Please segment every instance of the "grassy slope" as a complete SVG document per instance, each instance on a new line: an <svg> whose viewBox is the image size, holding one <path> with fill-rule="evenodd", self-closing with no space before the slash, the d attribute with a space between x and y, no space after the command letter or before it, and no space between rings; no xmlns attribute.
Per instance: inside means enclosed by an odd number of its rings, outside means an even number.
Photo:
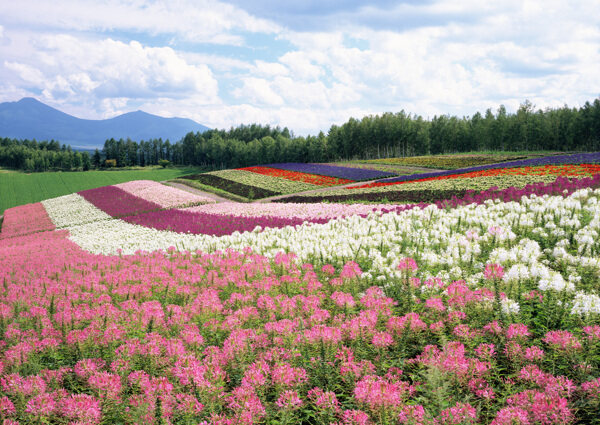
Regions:
<svg viewBox="0 0 600 425"><path fill-rule="evenodd" d="M194 167L161 169L153 167L144 169L76 172L51 172L27 174L19 172L6 172L0 173L0 216L6 209L16 206L39 201L64 195L83 190L134 180L147 180L162 181L176 178L183 175L201 172L204 171Z"/></svg>

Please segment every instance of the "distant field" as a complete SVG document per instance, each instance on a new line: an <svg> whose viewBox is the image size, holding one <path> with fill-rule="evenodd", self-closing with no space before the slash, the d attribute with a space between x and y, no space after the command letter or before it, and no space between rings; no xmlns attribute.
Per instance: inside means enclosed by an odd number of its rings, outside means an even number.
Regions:
<svg viewBox="0 0 600 425"><path fill-rule="evenodd" d="M0 172L0 216L6 209L16 206L35 202L93 188L120 183L133 180L147 180L160 181L173 179L183 175L204 171L195 167L188 167L184 168L156 168L129 170L101 171L71 172L51 172L27 174L19 172Z"/></svg>

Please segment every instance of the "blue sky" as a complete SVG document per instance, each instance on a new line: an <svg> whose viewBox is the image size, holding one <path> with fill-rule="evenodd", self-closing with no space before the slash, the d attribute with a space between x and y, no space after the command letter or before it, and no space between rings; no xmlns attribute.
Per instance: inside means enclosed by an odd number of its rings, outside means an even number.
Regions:
<svg viewBox="0 0 600 425"><path fill-rule="evenodd" d="M30 96L81 118L100 119L139 109L158 115L188 117L207 126L221 128L252 123L287 126L297 134L313 134L354 117L401 110L426 117L442 114L470 115L503 104L512 112L527 98L538 108L580 105L600 95L600 4L598 0L564 1L513 0L498 2L466 0L395 1L385 0L365 2L352 0L250 1L173 0L169 1L119 0L24 0L0 2L0 103Z"/></svg>

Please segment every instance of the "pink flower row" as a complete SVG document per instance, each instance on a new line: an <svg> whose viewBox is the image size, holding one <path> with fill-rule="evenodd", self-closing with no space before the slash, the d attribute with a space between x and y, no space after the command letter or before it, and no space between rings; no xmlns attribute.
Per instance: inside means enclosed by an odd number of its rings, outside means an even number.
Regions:
<svg viewBox="0 0 600 425"><path fill-rule="evenodd" d="M0 234L0 239L3 239L43 231L53 230L55 227L51 220L48 216L44 207L41 203L34 203L11 208L5 211Z"/></svg>
<svg viewBox="0 0 600 425"><path fill-rule="evenodd" d="M213 199L195 194L169 186L164 185L154 181L146 180L139 180L113 185L131 194L147 201L155 203L159 205L163 208L185 207L191 205L215 203Z"/></svg>

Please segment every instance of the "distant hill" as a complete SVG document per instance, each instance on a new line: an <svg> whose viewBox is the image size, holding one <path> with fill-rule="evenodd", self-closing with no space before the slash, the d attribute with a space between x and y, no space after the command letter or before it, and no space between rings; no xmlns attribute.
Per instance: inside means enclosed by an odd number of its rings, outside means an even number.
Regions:
<svg viewBox="0 0 600 425"><path fill-rule="evenodd" d="M101 148L106 139L130 138L135 141L146 140L157 138L168 139L172 142L178 141L189 132L202 132L210 128L189 119L179 118L166 118L139 111L126 113L110 119L100 120L81 119L62 112L32 98L24 98L16 102L10 102L0 103L0 137L6 137L19 139L56 140L63 144L67 144L77 148Z"/></svg>

